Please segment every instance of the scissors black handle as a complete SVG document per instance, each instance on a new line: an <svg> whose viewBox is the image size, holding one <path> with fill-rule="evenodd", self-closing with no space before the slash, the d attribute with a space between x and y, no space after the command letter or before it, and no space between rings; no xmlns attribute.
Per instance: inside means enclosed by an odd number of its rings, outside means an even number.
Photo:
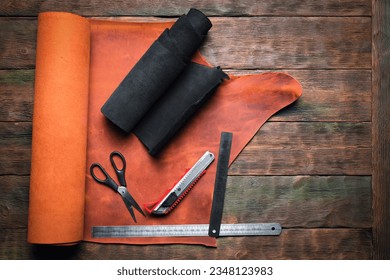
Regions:
<svg viewBox="0 0 390 280"><path fill-rule="evenodd" d="M93 163L90 168L90 172L92 176L97 182L105 185L111 188L115 191L116 191L118 190L118 186L115 182L109 175L103 167L98 163ZM94 171L95 168L99 169L105 177L104 179L97 177Z"/></svg>
<svg viewBox="0 0 390 280"><path fill-rule="evenodd" d="M110 155L110 161L113 168L117 176L119 183L119 185L114 181L102 166L98 163L93 163L90 168L90 172L92 176L97 182L105 185L111 188L120 194L124 202L134 221L136 222L136 218L134 214L133 207L137 209L141 214L145 216L141 208L134 199L128 192L125 177L126 161L124 157L121 153L117 151L113 151ZM97 167L100 171L105 177L102 179L97 176L94 171ZM115 157L119 157L122 165L120 170L118 167L114 159Z"/></svg>
<svg viewBox="0 0 390 280"><path fill-rule="evenodd" d="M117 151L113 151L110 155L110 161L114 169L118 179L120 186L124 186L125 187L127 186L126 182L125 177L126 161L124 157L121 153ZM120 170L117 166L114 160L115 155L121 159L122 164L122 168Z"/></svg>

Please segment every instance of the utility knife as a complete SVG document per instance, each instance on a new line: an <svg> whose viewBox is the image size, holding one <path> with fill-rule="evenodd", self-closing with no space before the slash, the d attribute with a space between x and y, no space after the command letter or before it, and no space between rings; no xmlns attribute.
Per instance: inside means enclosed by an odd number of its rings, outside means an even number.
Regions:
<svg viewBox="0 0 390 280"><path fill-rule="evenodd" d="M188 193L206 171L209 165L213 162L215 158L213 153L207 151L194 165L191 169L189 169L186 173L172 188L168 189L162 197L158 201L146 204L145 205L146 210L150 213L156 215L165 215L171 212Z"/></svg>

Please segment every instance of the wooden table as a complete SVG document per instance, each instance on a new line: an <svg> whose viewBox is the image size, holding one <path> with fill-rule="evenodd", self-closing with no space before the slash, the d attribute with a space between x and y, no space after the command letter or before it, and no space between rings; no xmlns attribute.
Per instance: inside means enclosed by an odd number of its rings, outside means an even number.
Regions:
<svg viewBox="0 0 390 280"><path fill-rule="evenodd" d="M0 259L60 258L87 259L341 259L390 259L390 181L389 177L390 167L389 89L390 57L390 2L385 0L303 0L181 1L177 0L163 1L65 1L43 0L25 1L8 0L0 2L0 191ZM104 245L83 242L76 246L64 247L36 246L26 243L28 202L36 34L38 12L51 10L72 12L89 17L130 17L141 16L140 20L158 16L176 17L187 12L190 7L197 7L210 17L214 25L201 51L213 65L219 65L229 73L241 75L271 71L281 71L291 74L302 83L305 92L299 101L271 118L248 145L230 168L225 205L224 222L280 222L284 229L280 237L228 237L218 239L218 248L184 245L154 245L150 246Z"/></svg>

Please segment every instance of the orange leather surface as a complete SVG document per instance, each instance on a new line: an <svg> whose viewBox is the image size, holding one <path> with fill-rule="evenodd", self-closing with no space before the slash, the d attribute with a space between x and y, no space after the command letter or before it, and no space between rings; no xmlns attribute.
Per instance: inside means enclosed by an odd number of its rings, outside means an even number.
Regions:
<svg viewBox="0 0 390 280"><path fill-rule="evenodd" d="M87 20L80 17L64 13L45 13L40 15L37 60L37 80L43 80L37 84L35 94L32 172L30 198L29 241L33 243L60 243L80 240L107 243L148 244L183 243L216 246L216 239L209 237L95 239L91 237L91 227L105 225L135 225L119 195L110 189L95 182L89 174L89 166L94 162L98 162L114 175L109 160L109 154L114 150L120 151L127 159L126 178L129 191L140 205L157 199L174 183L209 149L217 158L194 188L170 214L164 217L142 216L136 211L137 225L180 224L204 224L209 222L220 135L221 131L234 132L230 162L234 160L266 120L279 110L293 102L301 95L302 89L299 83L289 75L278 73L269 73L237 77L223 83L212 98L178 134L157 158L150 157L145 148L133 134L124 135L99 112L101 107L132 67L162 31L173 23L136 23ZM91 39L90 44L78 37L74 37L66 44L76 44L82 49L88 48L89 54L80 54L79 58L69 60L62 50L54 48L41 49L47 36L42 36L41 26L51 29L50 33L63 32L60 23L43 24L59 14L69 22L81 22L85 29L90 29L90 34L82 34ZM53 56L74 62L76 66L50 64L41 54L56 51ZM62 91L63 84L85 84L82 78L89 80L89 92ZM89 76L68 77L65 73L83 71L79 61L85 61L90 54ZM49 133L36 138L36 127L52 122L56 123L47 128ZM46 92L44 85L49 76L59 86ZM38 65L44 65L49 68L56 67L54 77L42 72ZM45 161L39 158L39 151L53 149ZM44 174L48 165L64 175L59 177L57 173ZM208 64L198 52L193 59L199 63ZM39 99L50 100L52 109L43 106ZM36 112L54 110L54 116L47 116ZM58 122L64 123L72 115L69 127L58 126ZM52 208L59 208L53 219L49 218ZM62 108L62 104L68 102L75 108ZM74 33L79 34L81 27L74 25ZM66 180L78 177L79 181L70 183ZM81 218L74 213L74 209L80 209ZM78 150L69 150L68 146L77 146ZM51 101L62 97L68 101ZM87 148L79 143L87 141ZM85 99L88 103L88 110L85 109ZM57 161L62 161L59 171ZM87 117L88 127L84 126ZM58 196L64 199L58 202ZM73 217L69 223L67 217ZM52 128L57 133L50 133Z"/></svg>
<svg viewBox="0 0 390 280"><path fill-rule="evenodd" d="M88 100L90 52L90 26L87 20L75 15L63 13L44 13L39 16L38 22L39 28L37 40L36 67L33 124L29 214L28 235L28 241L32 243L65 243L78 241L83 238L83 229L85 181Z"/></svg>

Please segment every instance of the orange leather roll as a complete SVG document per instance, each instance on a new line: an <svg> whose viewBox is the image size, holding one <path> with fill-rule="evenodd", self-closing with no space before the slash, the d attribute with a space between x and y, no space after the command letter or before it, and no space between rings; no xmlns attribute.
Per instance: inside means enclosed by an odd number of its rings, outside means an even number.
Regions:
<svg viewBox="0 0 390 280"><path fill-rule="evenodd" d="M37 44L32 146L28 235L28 241L32 243L49 244L72 243L83 239L86 155L90 51L90 27L88 19L69 13L48 13L39 14Z"/></svg>

